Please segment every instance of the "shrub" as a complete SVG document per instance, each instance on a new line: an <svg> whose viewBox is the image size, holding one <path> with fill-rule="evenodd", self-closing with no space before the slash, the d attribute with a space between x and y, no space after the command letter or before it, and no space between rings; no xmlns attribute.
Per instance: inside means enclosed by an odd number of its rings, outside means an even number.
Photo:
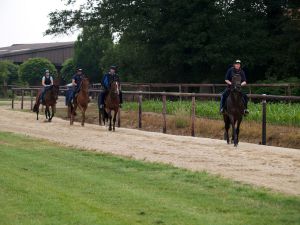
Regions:
<svg viewBox="0 0 300 225"><path fill-rule="evenodd" d="M23 79L21 80L31 85L40 85L42 76L45 74L45 70L47 69L49 70L51 75L55 77L57 75L57 71L55 67L48 59L42 58L32 58L22 63L19 69L20 78Z"/></svg>

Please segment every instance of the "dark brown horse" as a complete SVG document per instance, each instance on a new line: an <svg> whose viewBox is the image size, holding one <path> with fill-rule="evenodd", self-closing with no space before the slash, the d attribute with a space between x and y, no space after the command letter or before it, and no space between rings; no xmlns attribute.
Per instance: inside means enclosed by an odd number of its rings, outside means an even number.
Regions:
<svg viewBox="0 0 300 225"><path fill-rule="evenodd" d="M110 88L108 93L106 97L105 98L105 106L103 112L103 122L105 126L105 121L108 121L109 119L109 131L115 131L115 129L116 117L119 111L119 106L120 102L119 95L120 90L119 83L116 81L112 81L110 84ZM114 114L112 118L112 115L112 111L114 111ZM112 119L113 121L113 126L112 123Z"/></svg>
<svg viewBox="0 0 300 225"><path fill-rule="evenodd" d="M242 121L244 113L245 107L243 101L243 97L241 91L241 77L239 76L233 76L232 83L229 95L226 101L226 109L224 115L223 113L223 117L225 125L225 129L224 138L227 142L228 144L230 143L229 136L228 132L231 124L232 130L232 138L231 142L233 142L236 148L239 142L239 137L240 125Z"/></svg>
<svg viewBox="0 0 300 225"><path fill-rule="evenodd" d="M54 85L50 86L46 91L44 97L44 102L42 103L45 107L45 114L47 120L48 118L48 122L51 122L54 115L56 111L56 105L58 97L59 91L59 80L55 80L54 83ZM40 100L41 90L39 90L37 95L35 104L33 108L33 112L36 112L37 116L37 121L39 118L39 112ZM51 113L50 110L50 106L51 108Z"/></svg>
<svg viewBox="0 0 300 225"><path fill-rule="evenodd" d="M74 121L74 118L76 115L77 106L79 108L82 114L82 118L81 125L84 126L85 120L85 113L87 109L89 101L90 101L89 96L89 91L88 93L89 86L89 82L88 78L83 78L81 84L80 89L77 95L73 101L73 103L68 103L68 110L70 117L70 125L73 125Z"/></svg>

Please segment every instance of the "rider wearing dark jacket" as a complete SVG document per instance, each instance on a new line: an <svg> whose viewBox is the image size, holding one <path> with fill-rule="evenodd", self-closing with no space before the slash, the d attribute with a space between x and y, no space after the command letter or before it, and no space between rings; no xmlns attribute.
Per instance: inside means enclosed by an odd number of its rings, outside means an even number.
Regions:
<svg viewBox="0 0 300 225"><path fill-rule="evenodd" d="M84 77L82 70L83 69L78 68L80 69L77 69L77 71L75 75L73 75L72 80L72 84L74 88L73 93L73 97L72 95L73 99L74 99L76 95L80 90L80 87L82 80Z"/></svg>
<svg viewBox="0 0 300 225"><path fill-rule="evenodd" d="M240 75L241 77L241 86L245 86L247 84L246 82L246 78L245 73L241 68L241 62L240 60L236 60L231 68L227 70L227 72L225 76L225 83L227 84L227 88L225 90L222 94L221 100L220 111L222 113L224 112L224 108L226 101L227 97L229 96L231 83L232 81L232 77L235 75ZM246 94L242 93L243 97L243 101L244 103L245 109L244 113L245 115L249 113L248 109L247 111L248 98Z"/></svg>
<svg viewBox="0 0 300 225"><path fill-rule="evenodd" d="M105 74L104 75L101 81L101 85L102 85L104 91L100 93L100 97L99 99L100 103L99 105L100 109L103 109L104 107L104 100L107 93L109 92L110 84L111 81L117 81L120 85L120 79L118 75L116 74L116 70L117 70L116 66L111 66L109 72ZM120 107L122 107L123 100L122 97L122 93L120 90L119 94L120 102Z"/></svg>
<svg viewBox="0 0 300 225"><path fill-rule="evenodd" d="M43 88L42 89L41 98L42 102L44 101L44 97L46 92L49 88L50 87L53 85L53 78L50 74L48 69L47 71L46 69L45 74L42 79L42 84Z"/></svg>

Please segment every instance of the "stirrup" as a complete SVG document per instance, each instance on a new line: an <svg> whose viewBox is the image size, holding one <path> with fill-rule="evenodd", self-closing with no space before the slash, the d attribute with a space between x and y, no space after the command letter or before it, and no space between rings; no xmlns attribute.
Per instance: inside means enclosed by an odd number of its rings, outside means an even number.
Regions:
<svg viewBox="0 0 300 225"><path fill-rule="evenodd" d="M224 114L224 110L225 112L224 108L221 108L220 110L220 114Z"/></svg>
<svg viewBox="0 0 300 225"><path fill-rule="evenodd" d="M104 105L102 104L100 104L99 109L104 109Z"/></svg>
<svg viewBox="0 0 300 225"><path fill-rule="evenodd" d="M249 114L249 112L247 108L246 110L245 108L244 113L245 116Z"/></svg>

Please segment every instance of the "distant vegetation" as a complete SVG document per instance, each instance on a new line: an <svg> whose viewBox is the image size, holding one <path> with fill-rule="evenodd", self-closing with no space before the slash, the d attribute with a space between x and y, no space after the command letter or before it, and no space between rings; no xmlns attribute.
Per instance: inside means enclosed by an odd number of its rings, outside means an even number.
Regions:
<svg viewBox="0 0 300 225"><path fill-rule="evenodd" d="M300 103L287 104L285 103L267 103L267 122L271 124L282 125L295 126L300 127ZM212 119L223 119L219 112L219 102L211 101L196 101L196 115L200 117L204 117ZM175 115L184 109L184 115L189 114L191 107L191 101L167 101L167 113ZM249 107L250 113L245 119L247 121L254 121L261 122L262 108L261 104L257 103L249 103ZM143 101L142 109L147 112L151 112L162 113L162 102L158 100ZM123 108L126 110L138 110L138 104L134 102L126 102Z"/></svg>

